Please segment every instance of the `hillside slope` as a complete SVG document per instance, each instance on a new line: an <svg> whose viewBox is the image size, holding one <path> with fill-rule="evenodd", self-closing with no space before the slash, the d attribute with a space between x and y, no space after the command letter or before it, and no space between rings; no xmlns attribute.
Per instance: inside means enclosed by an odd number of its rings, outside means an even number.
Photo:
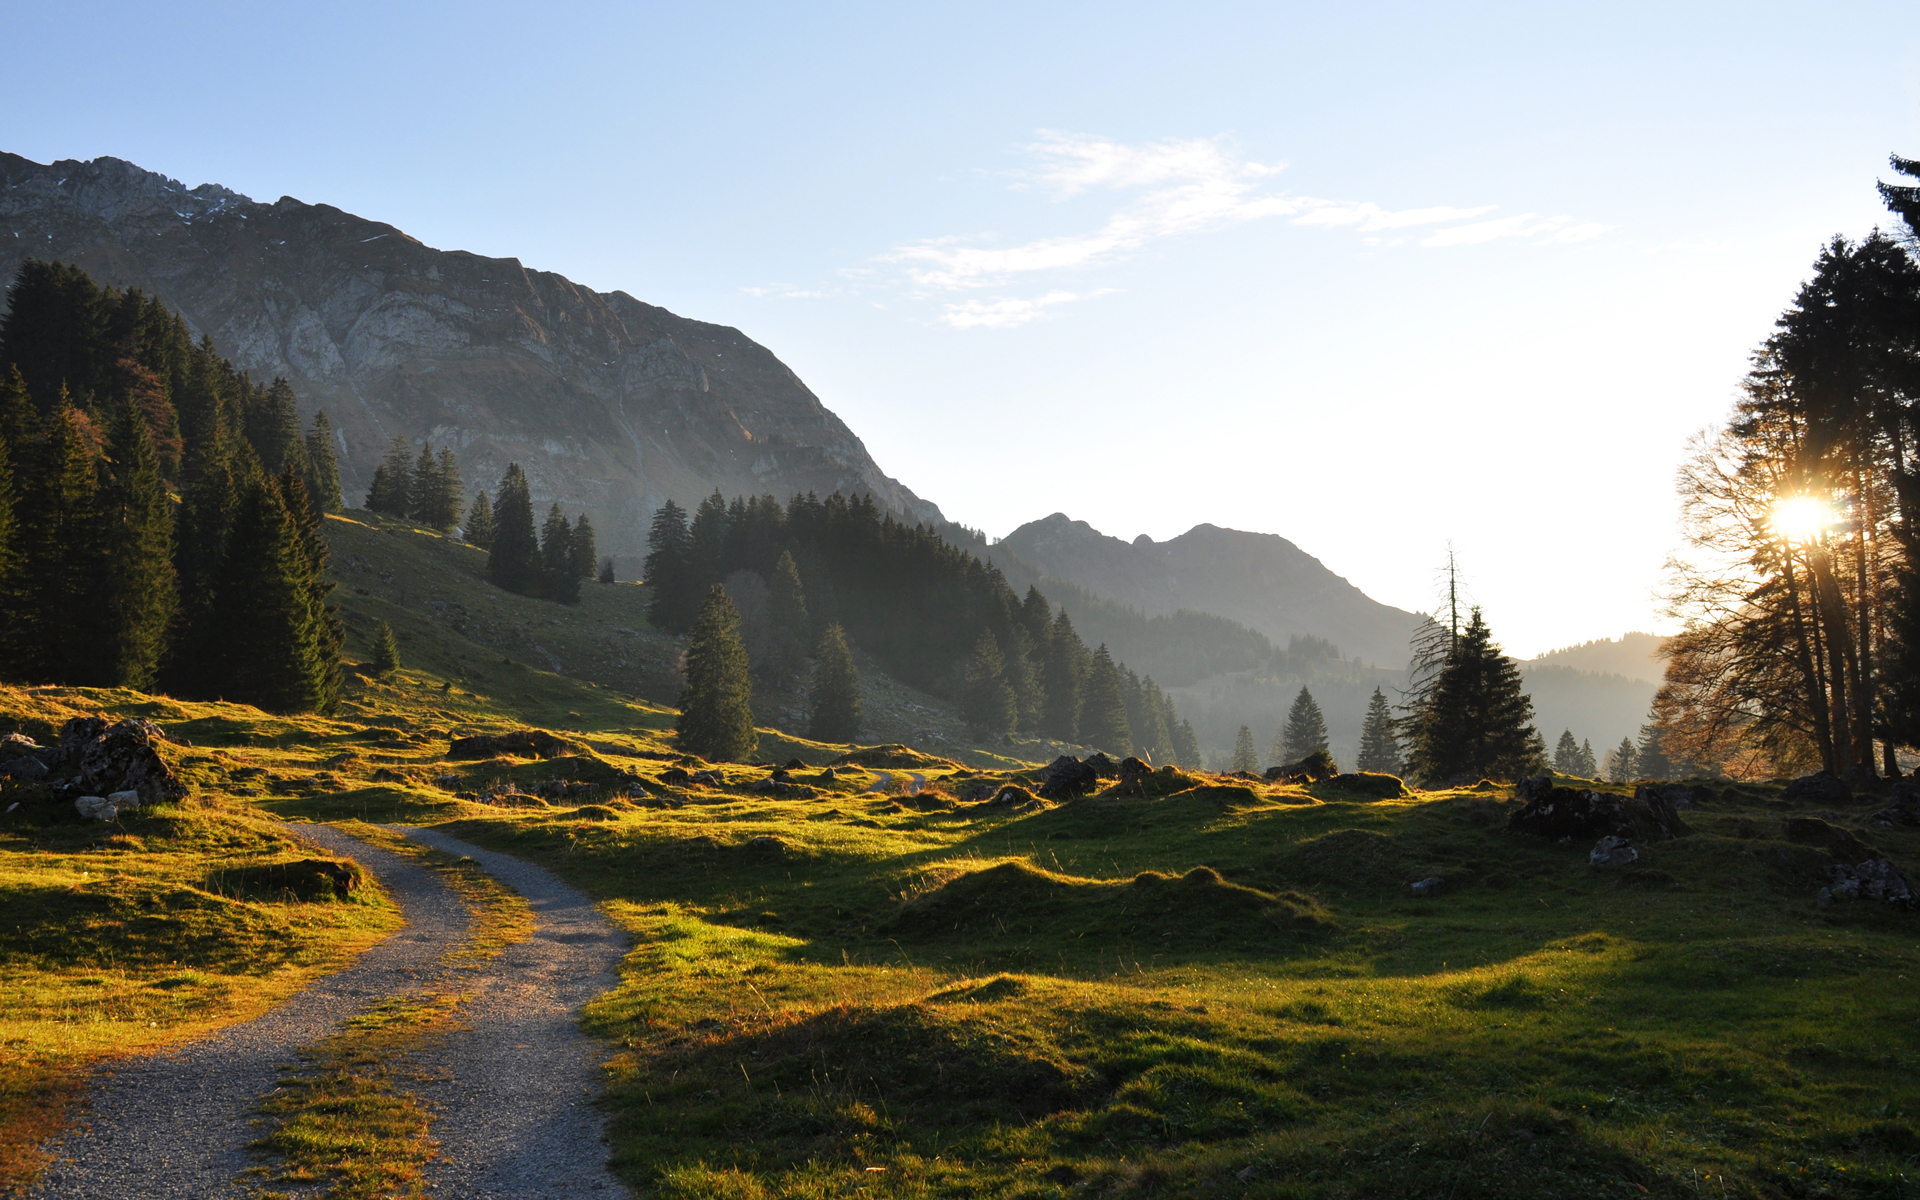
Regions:
<svg viewBox="0 0 1920 1200"><path fill-rule="evenodd" d="M1403 666L1417 615L1378 602L1282 537L1201 524L1176 538L1157 543L1143 535L1130 543L1094 530L1088 523L1057 513L1019 527L994 547L995 555L1012 556L1044 577L1063 580L1151 615L1187 609L1223 616L1247 626L1283 646L1296 635L1330 640L1344 655L1395 668Z"/></svg>
<svg viewBox="0 0 1920 1200"><path fill-rule="evenodd" d="M430 248L392 226L289 197L265 205L212 183L193 188L113 157L42 165L0 152L0 283L8 284L28 256L78 264L104 284L142 289L181 313L197 336L211 335L222 353L259 378L285 376L298 393L303 418L323 407L339 430L342 485L356 503L392 435L454 445L469 490L493 489L509 459L526 468L537 504L591 510L605 553L641 554L650 513L665 499L693 502L718 487L731 493L870 492L883 508L913 520L939 521L939 510L883 473L858 438L772 353L734 329L687 319L619 292L601 294L517 261Z"/></svg>

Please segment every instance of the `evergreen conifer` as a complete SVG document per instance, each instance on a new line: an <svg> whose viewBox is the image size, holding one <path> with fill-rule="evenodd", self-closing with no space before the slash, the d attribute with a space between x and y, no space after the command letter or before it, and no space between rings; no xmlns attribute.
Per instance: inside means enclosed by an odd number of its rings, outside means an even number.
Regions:
<svg viewBox="0 0 1920 1200"><path fill-rule="evenodd" d="M306 483L312 503L323 513L341 511L344 507L332 426L324 411L316 411L310 428L305 436L306 464Z"/></svg>
<svg viewBox="0 0 1920 1200"><path fill-rule="evenodd" d="M494 519L493 508L485 492L479 491L469 509L462 533L466 542L483 550L490 550L494 540Z"/></svg>
<svg viewBox="0 0 1920 1200"><path fill-rule="evenodd" d="M579 576L574 573L573 546L573 529L559 504L555 502L550 508L542 529L540 551L541 573L541 594L563 603L576 603L579 598Z"/></svg>
<svg viewBox="0 0 1920 1200"><path fill-rule="evenodd" d="M827 627L816 646L809 700L810 719L808 736L815 740L833 743L850 743L857 740L861 733L862 708L857 671L841 625L832 624Z"/></svg>
<svg viewBox="0 0 1920 1200"><path fill-rule="evenodd" d="M1260 764L1250 727L1243 725L1239 728L1230 768L1231 771L1257 774L1260 770Z"/></svg>
<svg viewBox="0 0 1920 1200"><path fill-rule="evenodd" d="M713 761L741 761L758 746L751 708L751 684L747 654L739 633L740 619L737 610L722 588L715 584L702 603L692 629L684 667L685 685L680 698L677 743L680 750Z"/></svg>
<svg viewBox="0 0 1920 1200"><path fill-rule="evenodd" d="M972 656L965 669L961 703L962 712L974 737L978 739L1004 740L1012 729L1017 718L1017 699L1004 677L1005 661L991 630L983 629L977 638Z"/></svg>
<svg viewBox="0 0 1920 1200"><path fill-rule="evenodd" d="M1395 775L1399 775L1403 771L1390 706L1381 688L1377 685L1370 699L1364 722L1356 766L1359 771Z"/></svg>
<svg viewBox="0 0 1920 1200"><path fill-rule="evenodd" d="M1580 774L1577 769L1582 764L1580 747L1569 729L1565 729L1558 739L1553 756L1553 769L1559 774L1572 776Z"/></svg>
<svg viewBox="0 0 1920 1200"><path fill-rule="evenodd" d="M677 633L689 627L693 614L687 602L691 582L690 539L685 510L669 498L653 515L648 536L649 552L643 564L643 580L649 590L648 622L659 628Z"/></svg>
<svg viewBox="0 0 1920 1200"><path fill-rule="evenodd" d="M23 640L20 675L40 683L99 683L89 670L107 633L107 616L92 599L104 567L93 429L86 416L70 404L62 404L46 419L45 432L33 456L20 511L25 568L18 618L29 632Z"/></svg>
<svg viewBox="0 0 1920 1200"><path fill-rule="evenodd" d="M17 524L15 516L17 498L11 451L5 437L0 435L0 611L14 615L0 624L0 680L14 680L21 661L22 643L30 633L21 617L25 615L17 592L21 582L21 558ZM0 417L0 429L5 425L4 417Z"/></svg>
<svg viewBox="0 0 1920 1200"><path fill-rule="evenodd" d="M1103 642L1094 653L1087 674L1079 721L1081 742L1118 757L1130 755L1133 750L1133 734L1128 722L1119 673L1106 646Z"/></svg>
<svg viewBox="0 0 1920 1200"><path fill-rule="evenodd" d="M365 507L372 512L402 518L410 517L414 486L412 457L405 438L395 434L386 457L376 470L365 500Z"/></svg>
<svg viewBox="0 0 1920 1200"><path fill-rule="evenodd" d="M302 474L290 467L279 480L280 493L296 529L302 580L312 626L317 666L315 677L317 696L315 711L331 714L337 707L344 685L344 668L341 661L346 632L336 607L327 602L336 585L328 578L327 567L330 552L322 530L323 515L308 496Z"/></svg>
<svg viewBox="0 0 1920 1200"><path fill-rule="evenodd" d="M538 594L541 570L540 548L536 537L530 492L524 473L517 463L510 463L502 479L493 508L493 536L488 558L488 580L505 590L529 595Z"/></svg>
<svg viewBox="0 0 1920 1200"><path fill-rule="evenodd" d="M1090 658L1066 611L1061 609L1053 621L1042 674L1042 688L1044 695L1042 732L1061 742L1080 743L1080 724L1083 706L1082 692L1090 665Z"/></svg>
<svg viewBox="0 0 1920 1200"><path fill-rule="evenodd" d="M269 387L250 396L244 415L244 432L263 468L270 474L277 474L289 465L299 465L305 471L305 445L299 425L296 400L292 388L284 378L276 378Z"/></svg>
<svg viewBox="0 0 1920 1200"><path fill-rule="evenodd" d="M1174 729L1176 759L1179 765L1191 769L1198 769L1203 765L1201 754L1196 734L1190 721L1182 718Z"/></svg>
<svg viewBox="0 0 1920 1200"><path fill-rule="evenodd" d="M616 582L614 558L606 555L602 560L598 575L598 582L602 584L611 584Z"/></svg>
<svg viewBox="0 0 1920 1200"><path fill-rule="evenodd" d="M372 650L372 667L376 674L390 676L400 668L401 662L396 639L391 625L384 620L377 624Z"/></svg>
<svg viewBox="0 0 1920 1200"><path fill-rule="evenodd" d="M1649 712L1647 722L1640 727L1637 753L1639 778L1651 780L1665 780L1673 778L1679 773L1677 765L1665 754L1661 728L1654 713Z"/></svg>
<svg viewBox="0 0 1920 1200"><path fill-rule="evenodd" d="M1620 783L1633 782L1638 776L1638 753L1631 737L1623 737L1620 745L1609 752L1607 763L1607 777L1611 782Z"/></svg>
<svg viewBox="0 0 1920 1200"><path fill-rule="evenodd" d="M92 591L104 620L96 660L86 672L88 682L152 691L168 647L168 636L177 601L172 509L142 411L127 401L114 426L99 497L99 535L102 541L101 572Z"/></svg>
<svg viewBox="0 0 1920 1200"><path fill-rule="evenodd" d="M599 561L595 532L587 514L582 512L574 524L570 541L569 568L577 580L590 580L596 577Z"/></svg>
<svg viewBox="0 0 1920 1200"><path fill-rule="evenodd" d="M1590 740L1583 739L1580 750L1576 773L1580 778L1597 779L1600 773L1599 763L1591 746Z"/></svg>
<svg viewBox="0 0 1920 1200"><path fill-rule="evenodd" d="M791 687L802 678L811 629L811 620L797 564L790 552L783 551L775 564L769 580L768 618L770 633L766 664L759 669L762 676L781 688Z"/></svg>
<svg viewBox="0 0 1920 1200"><path fill-rule="evenodd" d="M302 545L302 532L275 482L255 475L242 488L239 507L227 540L227 550L213 593L214 614L220 632L214 682L220 697L283 713L320 710L327 705L327 679L336 665L325 660L325 632L314 619Z"/></svg>
<svg viewBox="0 0 1920 1200"><path fill-rule="evenodd" d="M1496 645L1477 605L1448 653L1416 720L1409 764L1420 780L1439 784L1455 777L1518 778L1535 765L1537 733L1532 727L1533 709L1516 666Z"/></svg>
<svg viewBox="0 0 1920 1200"><path fill-rule="evenodd" d="M1285 763L1298 762L1314 752L1328 750L1328 734L1323 714L1307 687L1303 686L1292 704L1284 729Z"/></svg>

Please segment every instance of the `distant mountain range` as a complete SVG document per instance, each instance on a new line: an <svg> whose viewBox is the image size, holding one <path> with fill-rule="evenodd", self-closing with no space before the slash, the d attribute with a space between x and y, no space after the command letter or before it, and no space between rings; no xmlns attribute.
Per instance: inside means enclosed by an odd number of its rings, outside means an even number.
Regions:
<svg viewBox="0 0 1920 1200"><path fill-rule="evenodd" d="M1283 649L1295 637L1315 637L1332 642L1344 656L1400 670L1407 661L1409 640L1420 616L1377 602L1285 538L1203 524L1162 543L1143 535L1130 542L1101 533L1086 522L1056 513L1018 528L994 546L995 554L1010 555L1047 578L1061 579L1154 616L1188 610L1226 617L1262 633Z"/></svg>
<svg viewBox="0 0 1920 1200"><path fill-rule="evenodd" d="M0 281L8 285L27 257L76 263L104 283L155 295L256 378L285 377L296 389L304 419L324 408L339 434L342 483L357 504L393 434L455 447L469 493L493 489L510 459L525 467L537 504L591 511L604 552L640 555L650 514L668 497L687 505L718 487L727 493L865 492L902 518L941 523L940 511L882 472L858 438L774 354L732 328L687 319L619 292L601 294L517 261L430 248L393 226L288 197L266 205L212 183L193 188L113 157L42 164L0 152Z"/></svg>

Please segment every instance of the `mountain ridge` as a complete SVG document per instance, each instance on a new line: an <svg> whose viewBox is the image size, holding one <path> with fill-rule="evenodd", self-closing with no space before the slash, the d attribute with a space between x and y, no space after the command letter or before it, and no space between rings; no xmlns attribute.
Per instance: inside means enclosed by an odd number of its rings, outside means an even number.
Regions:
<svg viewBox="0 0 1920 1200"><path fill-rule="evenodd" d="M432 248L392 225L286 196L268 205L214 183L189 187L115 157L40 163L0 151L0 282L8 286L27 257L70 262L111 286L141 289L182 314L196 336L209 335L236 365L261 378L287 377L304 417L323 407L335 425L344 486L356 501L393 434L456 448L468 494L493 487L510 459L525 467L537 501L592 513L605 550L630 558L643 552L647 521L666 498L689 504L710 492L862 492L902 519L945 525L940 510L883 472L859 439L781 360L738 330L679 316L620 291L600 293L514 260Z"/></svg>

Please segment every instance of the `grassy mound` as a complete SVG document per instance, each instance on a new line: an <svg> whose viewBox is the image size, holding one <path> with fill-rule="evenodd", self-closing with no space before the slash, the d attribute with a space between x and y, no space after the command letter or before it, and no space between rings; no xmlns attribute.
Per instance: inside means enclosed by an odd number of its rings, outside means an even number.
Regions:
<svg viewBox="0 0 1920 1200"><path fill-rule="evenodd" d="M832 766L848 765L875 768L894 768L923 771L930 770L945 770L957 768L959 764L949 759L923 753L903 744L887 744L860 748L840 755L832 760Z"/></svg>
<svg viewBox="0 0 1920 1200"><path fill-rule="evenodd" d="M1399 777L1381 773L1357 772L1341 774L1309 784L1308 791L1316 797L1329 800L1364 800L1371 801L1403 798L1412 794Z"/></svg>

